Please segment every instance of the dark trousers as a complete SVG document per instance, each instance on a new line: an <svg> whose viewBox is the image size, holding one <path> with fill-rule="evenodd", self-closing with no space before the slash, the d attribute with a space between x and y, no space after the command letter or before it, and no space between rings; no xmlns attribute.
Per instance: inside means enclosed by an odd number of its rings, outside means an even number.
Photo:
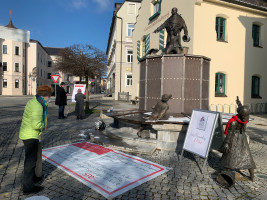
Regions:
<svg viewBox="0 0 267 200"><path fill-rule="evenodd" d="M58 118L61 119L65 117L64 114L64 107L66 106L59 106L58 114Z"/></svg>
<svg viewBox="0 0 267 200"><path fill-rule="evenodd" d="M34 181L35 171L37 159L38 146L39 140L37 139L29 139L27 140L23 140L25 151L24 169L23 186L23 190L24 192L31 191L34 187Z"/></svg>

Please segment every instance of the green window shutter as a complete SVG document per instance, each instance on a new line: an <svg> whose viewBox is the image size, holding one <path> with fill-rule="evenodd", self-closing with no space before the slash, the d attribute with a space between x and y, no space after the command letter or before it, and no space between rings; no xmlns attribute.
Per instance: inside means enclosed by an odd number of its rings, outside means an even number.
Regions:
<svg viewBox="0 0 267 200"><path fill-rule="evenodd" d="M216 73L215 82L215 93L218 94L225 94L225 74L221 73Z"/></svg>
<svg viewBox="0 0 267 200"><path fill-rule="evenodd" d="M164 32L165 32L163 28L159 33L159 49L164 49Z"/></svg>
<svg viewBox="0 0 267 200"><path fill-rule="evenodd" d="M216 17L216 26L217 40L225 41L225 31L226 21L225 19L220 17Z"/></svg>
<svg viewBox="0 0 267 200"><path fill-rule="evenodd" d="M139 61L140 57L140 41L137 41L137 58Z"/></svg>
<svg viewBox="0 0 267 200"><path fill-rule="evenodd" d="M148 53L150 49L150 35L149 33L146 37L145 42L145 54L149 54Z"/></svg>

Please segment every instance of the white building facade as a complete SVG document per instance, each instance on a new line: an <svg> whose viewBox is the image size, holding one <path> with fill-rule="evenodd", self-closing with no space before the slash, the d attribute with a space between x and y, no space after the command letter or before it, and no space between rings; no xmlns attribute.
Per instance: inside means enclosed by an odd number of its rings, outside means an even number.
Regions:
<svg viewBox="0 0 267 200"><path fill-rule="evenodd" d="M43 47L39 41L30 39L30 31L16 28L10 19L10 23L6 26L0 26L0 63L3 65L0 68L0 95L36 95L36 90L39 85L48 85L54 87L56 86L51 78L51 75L60 75L60 78L57 84L61 81L67 81L69 76L62 74L54 70L54 66L59 52L61 48Z"/></svg>
<svg viewBox="0 0 267 200"><path fill-rule="evenodd" d="M129 92L132 99L136 96L135 91L135 87L133 87L132 76L133 49L132 34L136 20L136 17L141 4L141 0L127 0L122 3L115 3L115 10L113 14L112 23L110 28L109 39L106 52L108 58L107 73L107 92L112 94L116 101L118 98L118 93L123 92Z"/></svg>

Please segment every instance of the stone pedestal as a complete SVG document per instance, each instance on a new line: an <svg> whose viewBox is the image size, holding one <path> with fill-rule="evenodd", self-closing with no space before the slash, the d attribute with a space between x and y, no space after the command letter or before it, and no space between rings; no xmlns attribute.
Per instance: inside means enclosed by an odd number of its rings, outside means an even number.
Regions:
<svg viewBox="0 0 267 200"><path fill-rule="evenodd" d="M156 130L157 132L157 148L160 149L170 151L174 151L182 148L184 141L188 125L184 124L162 124L160 125L152 125L152 128Z"/></svg>
<svg viewBox="0 0 267 200"><path fill-rule="evenodd" d="M172 98L168 102L169 107L168 113L179 113L183 112L191 115L192 109L204 109L208 110L209 100L209 75L210 59L202 56L191 55L187 54L167 54L169 55L157 56L150 56L140 63L140 93L139 110L145 110L152 111L152 107L160 100L163 94L172 94Z"/></svg>

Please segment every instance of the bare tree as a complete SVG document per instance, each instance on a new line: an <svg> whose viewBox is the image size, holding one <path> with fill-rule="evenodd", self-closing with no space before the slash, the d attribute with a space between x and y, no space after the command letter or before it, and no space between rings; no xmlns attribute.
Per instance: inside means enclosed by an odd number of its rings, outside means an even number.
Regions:
<svg viewBox="0 0 267 200"><path fill-rule="evenodd" d="M59 56L56 63L56 69L63 72L64 73L68 73L73 75L74 76L85 77L86 83L86 105L85 110L89 110L89 78L100 77L105 74L106 70L106 56L104 52L98 49L97 48L87 44L85 45L76 44L69 47L63 49L59 52Z"/></svg>

